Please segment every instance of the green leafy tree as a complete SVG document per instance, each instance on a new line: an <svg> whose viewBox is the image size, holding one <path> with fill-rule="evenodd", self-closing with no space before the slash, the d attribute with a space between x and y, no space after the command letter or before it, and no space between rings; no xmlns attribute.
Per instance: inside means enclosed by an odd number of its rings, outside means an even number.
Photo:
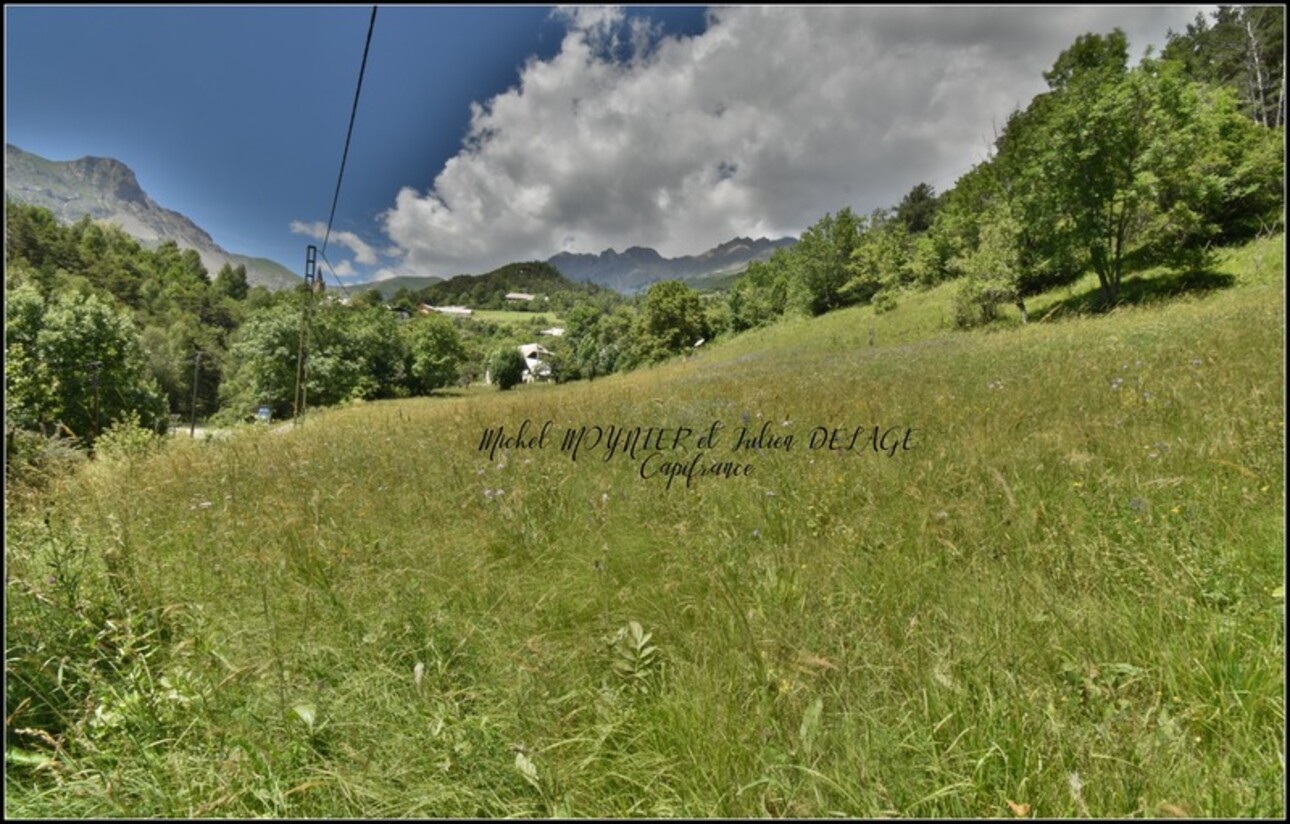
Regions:
<svg viewBox="0 0 1290 824"><path fill-rule="evenodd" d="M260 404L269 405L275 417L289 416L294 410L298 347L300 342L301 310L287 301L270 305L250 316L234 335L230 346L228 371L220 393L221 405L230 417L236 419L249 418Z"/></svg>
<svg viewBox="0 0 1290 824"><path fill-rule="evenodd" d="M360 291L351 298L351 306L360 307L368 307L381 306L383 303L383 298L379 289L372 288Z"/></svg>
<svg viewBox="0 0 1290 824"><path fill-rule="evenodd" d="M1131 72L1127 70L1127 39L1118 29L1108 36L1084 35L1059 58L1052 71L1045 75L1054 89L1053 108L1047 126L1042 181L1059 201L1068 240L1085 253L1099 280L1103 301L1110 305L1117 301L1129 250L1138 245L1147 257L1170 244L1178 244L1177 232L1160 230L1194 223L1187 197L1179 198L1168 208L1168 219L1157 221L1160 191L1179 185L1179 175L1186 175L1198 148L1187 140L1187 125L1195 119L1194 97L1185 91L1176 73L1156 61L1147 61Z"/></svg>
<svg viewBox="0 0 1290 824"><path fill-rule="evenodd" d="M850 266L854 250L859 242L861 222L849 208L843 208L836 215L828 214L805 231L789 257L804 288L805 309L813 316L844 306L858 298L843 294L843 288L852 278Z"/></svg>
<svg viewBox="0 0 1290 824"><path fill-rule="evenodd" d="M995 320L998 316L998 307L1005 303L1015 303L1021 311L1023 324L1027 319L1020 283L1022 276L1020 238L1023 230L1020 221L1013 217L1004 205L983 218L979 245L965 258L966 277L955 300L955 320L957 325L964 327Z"/></svg>
<svg viewBox="0 0 1290 824"><path fill-rule="evenodd" d="M218 409L219 388L223 378L222 368L225 352L216 330L201 324L191 315L174 313L141 331L140 341L148 371L166 396L169 410L188 418L194 414L194 379L197 384L196 415L204 418Z"/></svg>
<svg viewBox="0 0 1290 824"><path fill-rule="evenodd" d="M752 261L743 277L738 280L727 295L732 330L739 331L767 324L784 315L794 307L806 305L805 287L793 274L793 264L794 254L792 250L777 249L768 261Z"/></svg>
<svg viewBox="0 0 1290 824"><path fill-rule="evenodd" d="M527 365L522 355L515 346L507 346L495 350L488 359L488 370L492 381L496 383L501 391L508 390L521 382Z"/></svg>
<svg viewBox="0 0 1290 824"><path fill-rule="evenodd" d="M68 293L45 298L34 284L26 283L6 292L6 411L10 424L48 434L63 430L90 447L100 432L111 424L136 414L142 425L162 432L168 419L164 397L145 369L137 330L129 316L95 294Z"/></svg>
<svg viewBox="0 0 1290 824"><path fill-rule="evenodd" d="M1170 32L1162 57L1179 62L1188 78L1207 83L1226 86L1239 95L1240 107L1254 123L1273 128L1285 125L1285 9L1279 6L1219 6L1208 19L1200 13L1183 33Z"/></svg>
<svg viewBox="0 0 1290 824"><path fill-rule="evenodd" d="M887 217L881 211L872 217L869 229L861 234L852 251L849 271L851 276L840 292L850 302L866 302L882 291L892 292L914 277L910 269L910 239L904 223Z"/></svg>
<svg viewBox="0 0 1290 824"><path fill-rule="evenodd" d="M906 194L896 209L895 218L902 223L909 234L918 234L930 228L934 219L938 204L934 189L928 183L919 183Z"/></svg>
<svg viewBox="0 0 1290 824"><path fill-rule="evenodd" d="M408 371L410 387L415 394L428 394L435 389L451 385L456 379L459 365L467 357L459 335L451 321L438 315L412 320L402 325L410 361Z"/></svg>
<svg viewBox="0 0 1290 824"><path fill-rule="evenodd" d="M641 336L639 341L645 361L657 361L693 347L699 340L710 336L703 305L698 293L680 281L663 281L652 285L647 293L640 321Z"/></svg>
<svg viewBox="0 0 1290 824"><path fill-rule="evenodd" d="M213 283L215 293L238 301L245 300L249 291L249 285L245 266L241 263L235 267L227 263L222 266Z"/></svg>

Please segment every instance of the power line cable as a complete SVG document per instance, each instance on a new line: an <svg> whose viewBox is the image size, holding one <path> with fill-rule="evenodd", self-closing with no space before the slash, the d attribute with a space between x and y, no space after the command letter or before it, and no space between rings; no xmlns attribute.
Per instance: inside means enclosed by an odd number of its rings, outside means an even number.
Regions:
<svg viewBox="0 0 1290 824"><path fill-rule="evenodd" d="M377 6L373 5L372 11L361 65L346 138L331 209L321 251L325 254L338 202L344 172L353 132L361 89L377 12Z"/></svg>
<svg viewBox="0 0 1290 824"><path fill-rule="evenodd" d="M320 256L331 272L333 277L344 293L347 300L350 296L347 288L339 276L330 262L326 257L325 252L321 252Z"/></svg>
<svg viewBox="0 0 1290 824"><path fill-rule="evenodd" d="M320 283L320 274L309 283L310 291L304 297L302 311L300 339L298 352L295 396L295 418L297 425L303 424L303 416L307 406L307 387L308 375L307 360L313 300L313 288ZM322 249L324 259L337 207L359 102L378 6L373 5L371 15L345 142ZM307 280L312 269L314 247L310 246L307 253ZM341 283L332 268L333 276Z"/></svg>

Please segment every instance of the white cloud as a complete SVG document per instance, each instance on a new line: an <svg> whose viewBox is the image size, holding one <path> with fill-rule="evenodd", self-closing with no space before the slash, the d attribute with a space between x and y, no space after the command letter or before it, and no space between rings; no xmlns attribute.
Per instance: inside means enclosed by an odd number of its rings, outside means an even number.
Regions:
<svg viewBox="0 0 1290 824"><path fill-rule="evenodd" d="M337 277L344 278L352 278L359 274L354 268L349 260L343 259L333 265L329 271L333 272Z"/></svg>
<svg viewBox="0 0 1290 824"><path fill-rule="evenodd" d="M375 265L378 261L378 254L373 248L354 233L346 231L332 231L328 242L333 240L354 252L356 262L363 265ZM311 223L306 223L297 220L291 222L290 229L293 233L306 235L321 241L326 237L326 224L320 221Z"/></svg>
<svg viewBox="0 0 1290 824"><path fill-rule="evenodd" d="M669 256L698 253L731 237L796 234L826 213L848 205L862 212L893 204L922 180L943 191L984 154L996 126L1043 88L1042 73L1079 34L1124 28L1136 57L1149 42L1162 47L1167 28L1182 29L1200 7L956 8L727 8L710 11L708 30L697 38L659 38L646 23L628 23L620 8L583 6L555 12L569 27L558 54L547 61L532 59L522 68L519 85L472 109L471 126L459 154L447 162L427 193L405 186L382 219L389 238L403 253L399 269L420 274L481 272L510 261L547 257L561 250L592 252L646 244Z"/></svg>
<svg viewBox="0 0 1290 824"><path fill-rule="evenodd" d="M379 281L392 279L398 277L424 276L427 273L423 271L416 271L407 267L397 266L395 267L387 267L379 269L370 276L370 281Z"/></svg>

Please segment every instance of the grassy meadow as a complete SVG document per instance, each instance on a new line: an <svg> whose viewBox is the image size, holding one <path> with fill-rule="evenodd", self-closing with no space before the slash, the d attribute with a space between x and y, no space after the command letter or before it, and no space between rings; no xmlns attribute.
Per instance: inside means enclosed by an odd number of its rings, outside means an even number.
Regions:
<svg viewBox="0 0 1290 824"><path fill-rule="evenodd" d="M550 312L531 312L507 310L475 310L470 319L481 321L488 321L502 325L521 325L526 326L535 320L539 320L543 324L554 324L558 322L557 314Z"/></svg>
<svg viewBox="0 0 1290 824"><path fill-rule="evenodd" d="M903 296L893 312L856 308L751 332L654 369L580 383L351 406L315 413L299 428L247 427L225 441L172 439L157 453L101 457L37 501L18 502L7 517L7 814L11 816L568 816L1279 817L1285 815L1284 237L1225 252L1210 275L1186 281L1154 271L1125 286L1139 302L1100 316L1078 312L1093 279L1028 302L1029 316L968 333L949 330L954 284ZM752 466L746 477L641 478L644 457L562 452L562 432L584 426L692 427L697 437L645 464L689 463L714 420L725 426L706 459ZM478 450L485 428L515 430L553 422L546 447ZM793 446L731 451L739 429L763 425ZM853 450L810 449L815 427L863 432ZM874 451L872 427L911 434L908 450Z"/></svg>

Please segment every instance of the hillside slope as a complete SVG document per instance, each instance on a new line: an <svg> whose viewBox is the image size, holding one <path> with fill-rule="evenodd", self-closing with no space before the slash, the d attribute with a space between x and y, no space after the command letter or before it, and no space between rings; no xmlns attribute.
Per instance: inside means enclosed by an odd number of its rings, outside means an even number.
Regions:
<svg viewBox="0 0 1290 824"><path fill-rule="evenodd" d="M154 457L97 463L50 502L47 517L9 519L11 706L32 699L13 725L58 727L68 747L64 767L10 769L6 811L19 815L528 816L1014 816L1276 816L1283 815L1285 250L1279 237L1227 253L1205 283L1229 287L1170 296L1166 275L1147 280L1161 300L1089 318L1069 314L1090 281L1033 300L1029 326L958 333L945 328L953 285L909 296L882 316L861 307L750 333L657 368L579 384L352 406L325 412L290 431L249 428L224 443L176 442ZM127 644L147 666L96 670L57 646L56 609L71 574L81 574L74 600L114 617L104 656ZM657 443L609 457L588 426L665 427ZM491 451L486 432L500 426L526 442ZM698 466L738 465L688 481L680 473L702 451ZM551 422L544 446L526 441Z"/></svg>
<svg viewBox="0 0 1290 824"><path fill-rule="evenodd" d="M212 279L224 264L246 266L249 283L275 289L290 288L301 280L287 268L271 260L230 253L214 242L210 235L182 214L159 206L140 187L133 171L120 161L110 158L88 157L66 162L50 161L6 143L5 196L17 201L50 209L61 223L72 223L84 216L117 224L126 232L151 248L171 239L181 247L195 249Z"/></svg>

